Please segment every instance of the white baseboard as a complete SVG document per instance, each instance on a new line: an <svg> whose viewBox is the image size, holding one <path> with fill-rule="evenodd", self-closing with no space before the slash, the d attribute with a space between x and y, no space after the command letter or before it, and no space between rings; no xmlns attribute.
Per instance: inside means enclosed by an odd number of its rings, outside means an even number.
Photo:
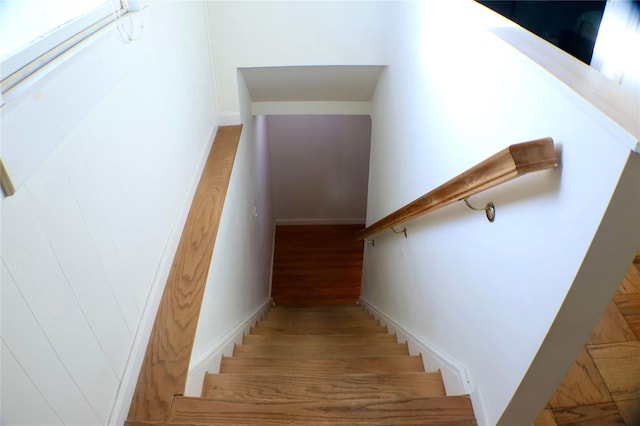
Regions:
<svg viewBox="0 0 640 426"><path fill-rule="evenodd" d="M183 207L171 230L163 251L134 337L129 355L108 421L108 425L120 426L125 423L147 347L154 323L156 315L164 290L193 199L219 126L217 117L211 127L207 142L204 147L188 188L185 194Z"/></svg>
<svg viewBox="0 0 640 426"><path fill-rule="evenodd" d="M475 416L479 426L489 426L483 407L483 402L480 392L472 385L465 367L434 345L423 338L419 338L414 334L385 315L374 305L360 296L358 304L374 316L382 325L386 325L390 333L395 333L399 343L407 342L411 355L422 355L425 371L431 371L440 370L442 375L447 395L460 395L469 394L472 402Z"/></svg>
<svg viewBox="0 0 640 426"><path fill-rule="evenodd" d="M246 320L230 330L218 339L210 344L205 352L191 360L185 392L185 396L201 396L203 381L206 373L218 373L219 371L222 356L232 356L234 348L236 344L241 344L244 335L249 333L251 328L270 308L274 304L270 297L263 305Z"/></svg>
<svg viewBox="0 0 640 426"><path fill-rule="evenodd" d="M276 225L281 225L285 226L292 225L350 225L354 224L363 225L365 224L366 220L365 218L313 218L309 219L276 219Z"/></svg>
<svg viewBox="0 0 640 426"><path fill-rule="evenodd" d="M460 364L425 340L417 337L412 333L401 326L381 312L378 308L360 296L358 303L380 321L382 325L386 325L390 333L396 333L399 342L402 343L406 341L408 343L410 354L415 355L421 352L426 371L441 370L447 395L459 395L471 393L473 390L465 368Z"/></svg>

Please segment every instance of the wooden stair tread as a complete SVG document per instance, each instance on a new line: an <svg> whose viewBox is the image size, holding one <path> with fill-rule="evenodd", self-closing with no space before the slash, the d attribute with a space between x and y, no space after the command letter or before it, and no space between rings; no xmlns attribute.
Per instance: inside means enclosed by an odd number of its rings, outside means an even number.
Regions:
<svg viewBox="0 0 640 426"><path fill-rule="evenodd" d="M273 344L251 345L239 345L235 347L233 357L253 357L274 358L297 359L324 359L365 357L378 356L409 355L407 344L389 343L373 344L369 345L355 344L328 345L326 344L310 344L303 343L296 345L279 345Z"/></svg>
<svg viewBox="0 0 640 426"><path fill-rule="evenodd" d="M278 299L273 299L284 305L291 306L308 306L312 305L319 306L325 306L334 305L341 306L347 304L353 304L359 299L359 293L354 293L350 294L342 294L339 296L334 295L321 297L315 296L311 302L306 298L304 305L300 305L300 298L289 296L278 296ZM275 294L272 290L272 296Z"/></svg>
<svg viewBox="0 0 640 426"><path fill-rule="evenodd" d="M311 424L352 425L356 424L377 425L435 424L448 425L475 425L476 423L469 396L450 396L443 397L403 399L392 402L381 402L377 400L353 399L348 401L334 400L303 402L256 404L249 402L229 402L206 398L178 397L174 398L169 423L208 424L276 425L289 424Z"/></svg>
<svg viewBox="0 0 640 426"><path fill-rule="evenodd" d="M346 319L350 318L357 319L372 319L371 315L361 310L347 311L337 311L333 312L321 311L314 311L310 312L306 311L290 311L280 310L276 311L272 310L266 314L263 320L268 319L287 318L294 319L298 318L305 319L318 319L335 318Z"/></svg>
<svg viewBox="0 0 640 426"><path fill-rule="evenodd" d="M444 396L445 391L440 372L424 373L366 374L329 374L312 376L256 375L226 374L206 374L202 396L222 400L287 402L334 399L338 400L354 398L391 401L399 399Z"/></svg>
<svg viewBox="0 0 640 426"><path fill-rule="evenodd" d="M387 329L356 305L341 306L295 307L274 307L243 339L243 344L235 345L233 357L222 357L219 374L206 374L201 398L175 396L167 424L183 426L214 425L280 425L287 424L310 425L477 425L469 396L446 396L440 371L425 373L422 357L409 355L407 343L398 343L395 334L387 334ZM128 426L152 426L141 424Z"/></svg>
<svg viewBox="0 0 640 426"><path fill-rule="evenodd" d="M331 311L363 311L362 307L354 303L355 304L332 305L324 306L299 304L294 306L288 305L276 305L271 308L270 312L281 311L305 311L307 312L322 311L326 312Z"/></svg>
<svg viewBox="0 0 640 426"><path fill-rule="evenodd" d="M347 358L327 359L304 359L306 360L267 358L231 358L223 357L220 368L220 373L275 375L312 375L332 373L337 374L387 373L406 372L424 372L424 366L421 356L390 356L388 357L371 357L352 359Z"/></svg>
<svg viewBox="0 0 640 426"><path fill-rule="evenodd" d="M279 318L274 317L272 318L266 318L257 323L255 328L268 327L307 328L305 327L333 327L344 328L351 327L374 328L380 327L380 321L369 318L352 318L336 317L314 318L295 317L289 318L285 317Z"/></svg>
<svg viewBox="0 0 640 426"><path fill-rule="evenodd" d="M342 335L359 334L363 335L370 334L387 334L387 328L382 326L339 326L323 325L300 327L293 327L274 325L261 325L251 328L251 334L263 335L266 334L279 334L298 335L302 334L329 335Z"/></svg>
<svg viewBox="0 0 640 426"><path fill-rule="evenodd" d="M397 338L395 334L387 334L349 335L340 334L326 335L318 334L314 335L300 334L291 334L285 335L281 334L245 335L242 342L244 345L263 344L294 345L298 344L302 342L309 344L326 344L330 345L347 344L364 344L397 343Z"/></svg>

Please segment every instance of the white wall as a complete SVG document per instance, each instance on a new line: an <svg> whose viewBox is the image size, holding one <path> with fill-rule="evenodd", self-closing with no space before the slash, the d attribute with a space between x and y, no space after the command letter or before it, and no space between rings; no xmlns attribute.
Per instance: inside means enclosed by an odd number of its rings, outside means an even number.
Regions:
<svg viewBox="0 0 640 426"><path fill-rule="evenodd" d="M612 230L600 229L608 236L591 245L629 155L629 140L609 120L537 65L484 28L481 6L469 1L446 2L215 2L210 10L221 111L236 112L236 67L369 64L386 65L374 96L367 222L375 221L510 144L547 136L553 137L562 153L562 168L528 176L473 198L480 205L491 198L497 205L497 221L491 224L459 203L408 224L409 239L389 233L378 236L375 247L367 247L362 297L429 347L464 364L474 386L480 424L497 424L515 393L514 408L519 401L529 401L515 417L506 414L501 424L531 424L568 368L605 307L607 297L588 301L584 316L552 328L564 338L565 346L546 340L542 352L555 355L531 364L569 290L578 287L583 295L599 286L599 296L613 294L638 242L629 242L637 233L638 204L631 199L624 215L612 212L629 231L630 237L604 251L601 241L610 241ZM590 265L600 265L593 274L578 273ZM522 378L541 376L538 388Z"/></svg>
<svg viewBox="0 0 640 426"><path fill-rule="evenodd" d="M553 137L562 154L562 168L528 176L472 198L479 205L491 200L497 205L497 221L490 225L482 215L459 203L408 223L408 239L388 232L377 236L375 247L367 246L362 297L424 342L463 363L476 390L473 400L484 402L479 421L486 424L524 425L532 423L572 362L618 286L636 248L638 200L630 197L625 207L614 205L618 226L626 232L603 228L600 233L608 236L592 242L630 154L628 142L618 140L619 133L579 97L524 56L482 27L481 6L467 2L398 3L394 25L404 31L390 31L391 55L373 100L373 124L367 220L370 224L510 144L546 136ZM572 310L573 318L552 331L563 338L545 342L548 356L529 369L569 290L581 288L583 311ZM519 411L500 419L518 388ZM518 387L525 373L532 379ZM577 273L587 265L590 273ZM600 297L585 298L589 292Z"/></svg>
<svg viewBox="0 0 640 426"><path fill-rule="evenodd" d="M371 118L366 116L314 115L287 115L281 116L269 116L267 120L273 185L273 198L275 219L278 223L291 224L364 223L366 214L366 202L371 131Z"/></svg>
<svg viewBox="0 0 640 426"><path fill-rule="evenodd" d="M386 63L388 29L386 25L388 14L393 2L383 2L265 1L215 1L210 6L210 18L214 47L215 69L219 99L219 107L222 114L235 114L238 110L237 83L236 68L241 67L291 66L306 65L378 65Z"/></svg>
<svg viewBox="0 0 640 426"><path fill-rule="evenodd" d="M18 185L16 196L2 200L2 424L106 424L109 418L120 425L130 402L131 385L135 383L157 305L194 188L215 128L214 88L210 63L205 5L200 2L163 2L150 4L144 15L144 37L126 46L111 30L2 107L2 156ZM111 413L119 391L119 406Z"/></svg>
<svg viewBox="0 0 640 426"><path fill-rule="evenodd" d="M384 233L367 253L363 297L413 334L464 364L486 408L486 424L496 424L516 391L516 401L531 401L517 421L530 422L553 389L554 377L546 377L537 390L521 378L545 375L550 357L558 361L553 370L568 366L608 301L594 299L583 316L563 324L564 352L552 340L543 346L549 356L531 364L567 293L578 288L584 294L600 286L599 294L613 293L633 252L626 238L608 248L613 232L608 226L596 231L630 152L592 108L525 58L475 23L474 5L445 2L211 2L153 2L146 13L144 38L124 47L113 33L100 39L2 109L2 156L19 186L15 197L2 200L2 422L12 424L106 424L120 384L121 405L137 375L147 336L135 338L148 306L153 310L167 274L190 194L214 127L215 101L223 114L241 114L245 129L229 192L230 210L223 215L194 354L205 353L211 342L256 311L268 297L268 256L273 229L264 177L269 175L264 159L264 122L250 117L248 93L236 70L240 66L372 64L387 65L374 98L368 222L374 221L509 144L548 135L562 145L563 165L559 170L529 176L478 197L496 202L497 222L492 224L458 204L409 224L409 239ZM615 203L615 223L637 228L637 204ZM210 68L206 32L212 38L215 69ZM262 266L242 268L244 258ZM122 411L115 410L112 420L119 424ZM258 208L258 223L254 223L253 206Z"/></svg>
<svg viewBox="0 0 640 426"><path fill-rule="evenodd" d="M190 369L198 374L190 374L187 386L190 393L198 394L197 389L201 388L203 377L200 373L207 370L213 372L219 368L220 352L231 330L261 309L270 297L271 271L275 225L271 200L271 173L269 161L269 151L265 117L255 117L251 115L251 103L244 80L239 78L239 91L243 129L222 216L205 291L192 354Z"/></svg>

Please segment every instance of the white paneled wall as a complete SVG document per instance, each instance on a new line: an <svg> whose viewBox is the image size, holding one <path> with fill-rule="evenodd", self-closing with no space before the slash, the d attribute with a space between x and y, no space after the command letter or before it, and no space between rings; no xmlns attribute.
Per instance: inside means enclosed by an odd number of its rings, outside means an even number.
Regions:
<svg viewBox="0 0 640 426"><path fill-rule="evenodd" d="M12 425L62 425L63 423L36 387L30 380L28 375L16 359L3 342L1 348L0 356L2 357L3 378L2 383L3 405L2 409L3 419L20 419Z"/></svg>
<svg viewBox="0 0 640 426"><path fill-rule="evenodd" d="M87 313L98 306L99 301L82 302L75 293L67 274L37 214L33 198L23 188L3 209L3 262L13 280L3 280L3 340L23 366L27 366L27 372L36 386L46 386L53 378L46 369L35 375L33 370L42 360L45 353L53 354L64 367L60 372L69 375L80 393L84 396L82 402L87 404L92 414L103 421L107 419L111 407L99 404L102 399L113 399L118 383L118 377L108 358L109 348L104 349ZM32 345L39 339L46 339L45 352L34 351ZM7 289L12 281L16 284L15 299ZM33 327L25 328L26 319L31 319ZM76 401L68 399L68 410L75 405ZM131 334L125 334L126 339L125 344L130 343ZM75 255L79 258L83 255L79 253ZM73 233L73 228L66 231Z"/></svg>
<svg viewBox="0 0 640 426"><path fill-rule="evenodd" d="M216 118L205 6L203 2L151 3L145 13L144 38L132 44L122 44L115 31L103 36L41 81L25 89L25 94L11 99L2 109L2 152L9 152L8 170L33 170L21 177L15 196L1 200L2 312L2 425L95 425L120 422L123 413L114 411L114 402L134 384L140 367L131 365L145 350L149 329L140 328L143 318L154 317L157 306L148 305L162 290L188 205L190 192L199 178L198 166L208 152ZM36 163L24 142L24 138L41 139L43 148ZM74 122L65 122L63 131L47 118L66 110ZM98 88L84 93L75 91L88 81ZM66 91L74 96L59 96Z"/></svg>

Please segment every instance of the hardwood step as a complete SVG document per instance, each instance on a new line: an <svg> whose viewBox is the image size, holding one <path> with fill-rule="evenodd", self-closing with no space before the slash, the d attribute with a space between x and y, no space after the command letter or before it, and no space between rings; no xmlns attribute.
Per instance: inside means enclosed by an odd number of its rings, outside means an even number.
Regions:
<svg viewBox="0 0 640 426"><path fill-rule="evenodd" d="M281 299L303 300L308 300L311 296L315 299L342 299L346 297L352 298L353 297L357 298L361 294L354 289L350 291L340 291L344 286L340 284L330 287L326 286L319 288L319 285L300 286L294 289L289 290L283 289L272 292L272 297L278 297L280 301Z"/></svg>
<svg viewBox="0 0 640 426"><path fill-rule="evenodd" d="M263 327L289 327L293 328L316 327L320 326L324 327L328 326L343 327L349 327L353 326L364 327L380 327L379 321L369 318L362 318L326 317L322 318L286 317L274 318L266 318L256 323L256 328Z"/></svg>
<svg viewBox="0 0 640 426"><path fill-rule="evenodd" d="M386 343L371 345L351 344L333 345L313 345L304 343L293 346L291 345L239 345L235 347L233 357L249 357L295 359L323 359L369 357L380 356L409 355L407 344L390 343Z"/></svg>
<svg viewBox="0 0 640 426"><path fill-rule="evenodd" d="M202 396L226 401L281 402L300 402L318 400L341 400L353 398L392 401L401 399L445 396L445 390L440 372L424 373L366 374L323 375L309 376L294 376L222 374L207 374L204 381Z"/></svg>
<svg viewBox="0 0 640 426"><path fill-rule="evenodd" d="M321 288L340 285L344 289L346 284L355 280L360 279L361 270L358 266L358 261L348 263L344 262L339 263L326 263L325 266L330 267L334 266L340 268L352 268L354 271L344 271L340 277L316 276L309 276L304 267L296 268L290 267L286 273L280 273L277 277L280 281L274 290L281 290L285 288L294 289L303 286L312 284ZM357 290L357 288L350 287L353 290ZM277 267L279 265L273 265Z"/></svg>
<svg viewBox="0 0 640 426"><path fill-rule="evenodd" d="M288 274L281 274L277 277L281 279L277 289L273 289L277 292L285 293L291 291L307 288L312 288L315 290L323 290L331 288L334 292L341 288L345 289L349 282L360 278L358 272L343 274L340 278L318 277L311 277L307 276L302 268L295 271L291 270ZM357 290L355 287L351 291ZM317 295L318 293L313 294Z"/></svg>
<svg viewBox="0 0 640 426"><path fill-rule="evenodd" d="M354 303L352 304L320 306L310 304L312 305L306 305L302 304L297 306L289 306L277 305L277 304L272 307L271 311L281 310L290 311L304 311L308 312L319 311L363 311L363 308L359 305Z"/></svg>
<svg viewBox="0 0 640 426"><path fill-rule="evenodd" d="M293 297L286 295L279 295L274 300L283 305L290 306L307 306L311 305L324 306L328 306L332 305L341 306L347 304L352 304L356 302L361 294L358 292L353 291L349 293L341 292L340 295L325 296L321 298L315 295L307 295L303 298L299 297ZM272 292L272 298L277 292Z"/></svg>
<svg viewBox="0 0 640 426"><path fill-rule="evenodd" d="M256 328L265 327L287 327L291 328L320 327L334 326L339 327L353 327L351 326L376 328L380 327L379 321L371 318L349 318L333 317L315 318L293 317L273 317L263 319L256 324Z"/></svg>
<svg viewBox="0 0 640 426"><path fill-rule="evenodd" d="M351 326L319 325L311 326L307 325L298 327L294 326L259 324L251 329L251 334L260 335L280 334L297 335L305 334L318 335L347 335L358 334L362 335L381 334L387 334L387 328L382 326Z"/></svg>
<svg viewBox="0 0 640 426"><path fill-rule="evenodd" d="M254 404L250 401L244 402L229 402L206 398L174 397L169 423L204 424L280 425L293 423L311 425L327 424L336 425L415 425L419 424L462 425L476 425L470 399L466 396L448 396L450 397L410 398L389 402L383 402L376 400L354 399L346 401L336 400L263 404Z"/></svg>
<svg viewBox="0 0 640 426"><path fill-rule="evenodd" d="M345 311L341 310L331 311L323 311L319 310L315 311L297 310L274 310L272 309L265 315L263 319L292 318L316 319L335 318L343 318L347 319L351 318L358 319L373 319L371 315L362 310L351 310Z"/></svg>
<svg viewBox="0 0 640 426"><path fill-rule="evenodd" d="M316 335L298 334L288 335L284 334L258 335L254 334L250 335L245 335L242 342L244 345L263 344L292 345L303 343L314 345L327 344L325 345L354 344L367 345L385 343L397 343L397 338L395 334L380 334L358 335Z"/></svg>
<svg viewBox="0 0 640 426"><path fill-rule="evenodd" d="M408 372L424 372L423 359L419 356L405 356L371 357L352 359L345 358L331 359L312 359L300 360L290 359L248 358L222 357L220 369L221 374L229 373L238 374L267 375L314 375L337 374L374 374Z"/></svg>

